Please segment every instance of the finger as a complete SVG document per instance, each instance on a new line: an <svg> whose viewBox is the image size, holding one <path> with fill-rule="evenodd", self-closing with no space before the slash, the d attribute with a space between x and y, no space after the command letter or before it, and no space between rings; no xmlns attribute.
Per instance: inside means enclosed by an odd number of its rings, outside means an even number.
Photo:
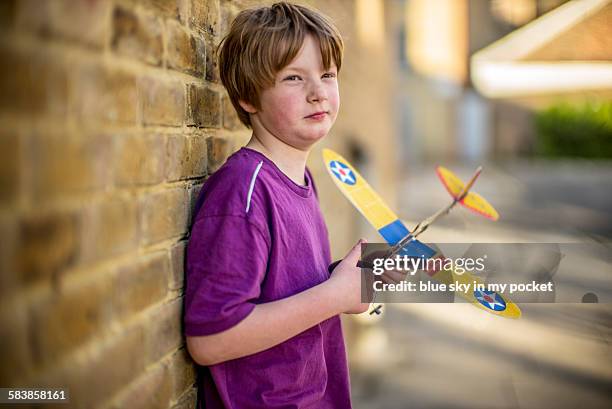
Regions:
<svg viewBox="0 0 612 409"><path fill-rule="evenodd" d="M381 275L381 281L382 281L387 284L394 284L395 282L394 280L389 277L385 275Z"/></svg>
<svg viewBox="0 0 612 409"><path fill-rule="evenodd" d="M394 271L390 270L392 271L387 271L382 275L386 275L389 278L397 282L402 281L405 279L405 274L402 273L397 271Z"/></svg>
<svg viewBox="0 0 612 409"><path fill-rule="evenodd" d="M375 259L379 259L383 258L387 255L387 251L377 250L379 251L374 251L368 254L364 255L363 259L367 262L373 263Z"/></svg>
<svg viewBox="0 0 612 409"><path fill-rule="evenodd" d="M366 240L362 238L355 244L344 258L343 262L347 262L351 263L351 266L356 266L357 262L360 258L361 254L361 244L367 242Z"/></svg>

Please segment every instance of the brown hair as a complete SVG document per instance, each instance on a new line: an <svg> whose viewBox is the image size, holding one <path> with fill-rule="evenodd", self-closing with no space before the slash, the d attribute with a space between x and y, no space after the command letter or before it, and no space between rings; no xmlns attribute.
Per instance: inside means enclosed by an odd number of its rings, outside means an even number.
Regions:
<svg viewBox="0 0 612 409"><path fill-rule="evenodd" d="M273 85L276 73L284 68L296 57L307 35L313 35L319 42L323 65L327 71L334 62L339 72L342 63L343 41L339 31L327 17L315 10L303 6L282 2L278 2L269 7L261 7L245 10L239 13L233 21L228 33L219 44L219 65L221 81L227 90L231 101L238 114L239 118L247 127L251 126L249 115L239 104L240 99L260 109L259 96L261 91Z"/></svg>

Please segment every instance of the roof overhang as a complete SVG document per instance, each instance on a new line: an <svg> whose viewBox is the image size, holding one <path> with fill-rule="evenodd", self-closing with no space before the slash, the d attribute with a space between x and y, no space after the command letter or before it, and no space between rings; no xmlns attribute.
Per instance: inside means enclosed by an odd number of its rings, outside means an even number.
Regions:
<svg viewBox="0 0 612 409"><path fill-rule="evenodd" d="M495 98L516 97L587 90L612 89L612 63L605 61L527 61L523 59L531 52L543 46L562 33L607 5L611 0L573 0L539 18L474 54L471 59L471 78L474 85L484 96Z"/></svg>

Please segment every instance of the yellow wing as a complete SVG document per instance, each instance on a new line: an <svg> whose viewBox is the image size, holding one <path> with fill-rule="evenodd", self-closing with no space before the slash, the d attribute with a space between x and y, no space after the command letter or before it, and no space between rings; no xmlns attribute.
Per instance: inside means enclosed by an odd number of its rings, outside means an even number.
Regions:
<svg viewBox="0 0 612 409"><path fill-rule="evenodd" d="M376 192L350 163L340 155L329 149L323 149L323 156L327 169L336 185L372 225L374 228L378 230L398 219L397 215L393 212Z"/></svg>
<svg viewBox="0 0 612 409"><path fill-rule="evenodd" d="M492 220L496 221L499 219L499 215L495 208L485 199L481 196L474 192L469 192L465 198L460 201L460 203L469 209L474 211Z"/></svg>
<svg viewBox="0 0 612 409"><path fill-rule="evenodd" d="M323 156L326 167L332 179L344 195L362 214L390 245L394 245L410 233L408 229L404 224L377 193L348 161L340 155L329 149L323 149ZM433 249L417 240L413 240L405 246L402 254L410 256L422 256L427 258L436 254Z"/></svg>
<svg viewBox="0 0 612 409"><path fill-rule="evenodd" d="M452 172L448 169L441 166L439 166L435 169L437 174L451 196L456 199L463 190L465 186L463 182Z"/></svg>
<svg viewBox="0 0 612 409"><path fill-rule="evenodd" d="M499 214L496 210L486 199L474 192L469 192L463 199L459 201L465 207L492 220L497 221L499 218ZM438 165L436 172L449 193L454 199L457 199L464 189L465 185L453 172L448 169Z"/></svg>

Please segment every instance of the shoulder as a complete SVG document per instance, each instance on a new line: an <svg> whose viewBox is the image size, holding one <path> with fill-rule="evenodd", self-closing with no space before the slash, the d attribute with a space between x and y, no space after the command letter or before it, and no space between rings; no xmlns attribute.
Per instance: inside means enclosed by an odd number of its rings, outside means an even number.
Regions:
<svg viewBox="0 0 612 409"><path fill-rule="evenodd" d="M203 186L196 207L197 217L228 215L243 216L248 216L252 214L251 210L255 202L261 199L257 186L265 183L267 168L266 163L259 157L244 150L240 150L229 157L225 164L210 176Z"/></svg>

